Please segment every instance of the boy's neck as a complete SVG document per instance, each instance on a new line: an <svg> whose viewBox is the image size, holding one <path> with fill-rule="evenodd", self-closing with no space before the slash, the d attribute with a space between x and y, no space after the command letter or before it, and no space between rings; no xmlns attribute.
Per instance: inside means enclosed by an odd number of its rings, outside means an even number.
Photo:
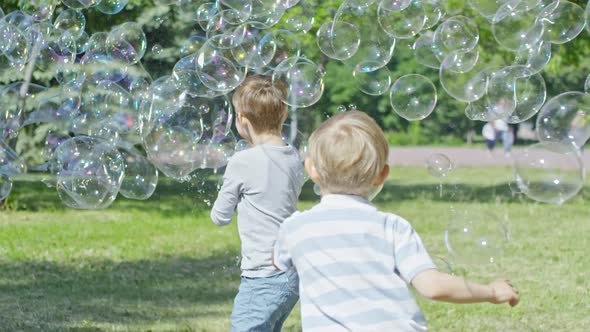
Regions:
<svg viewBox="0 0 590 332"><path fill-rule="evenodd" d="M250 143L254 146L265 144L270 145L280 146L284 146L286 145L281 136L277 133L265 133L263 134L255 134L251 136L252 142Z"/></svg>

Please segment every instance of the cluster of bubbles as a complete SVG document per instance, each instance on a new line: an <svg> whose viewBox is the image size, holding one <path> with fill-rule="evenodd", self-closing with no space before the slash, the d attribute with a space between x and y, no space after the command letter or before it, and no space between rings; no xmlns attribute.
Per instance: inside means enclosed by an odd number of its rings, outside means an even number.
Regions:
<svg viewBox="0 0 590 332"><path fill-rule="evenodd" d="M319 3L306 0L219 0L202 3L190 14L203 33L188 36L180 48L178 60L168 75L153 79L141 63L148 47L142 25L130 21L114 27L109 31L87 34L85 10L94 9L105 15L119 14L127 4L127 0L20 0L20 10L4 14L0 8L0 66L22 80L0 87L0 199L9 194L13 176L27 172L27 167L8 144L25 126L48 122L60 128L48 134L46 142L48 160L44 167L56 176L53 183L65 204L75 208L106 208L119 193L131 199L148 199L155 189L159 172L180 181L199 169L223 167L234 152L247 148L247 142L237 139L232 130L234 111L228 96L251 72L272 76L273 83L288 87L283 102L293 110L317 104L324 92L324 66L303 55L302 36L311 30ZM585 9L572 2L543 0L466 1L468 12L451 0L343 0L329 21L321 23L314 38L322 56L345 64L359 90L370 96L389 95L391 110L409 121L421 121L434 111L439 94L434 83L424 75L410 74L393 80L387 65L392 61L396 43L410 44L416 63L437 70L440 86L453 99L467 103L464 114L470 119L480 121L502 119L511 124L521 123L538 114L536 128L540 144L515 157L516 182L523 193L537 201L563 203L579 191L584 174L579 151L590 137L590 97L584 92L567 92L546 101L546 85L540 73L551 59L551 45L567 43L583 32L590 15L590 4ZM496 46L514 54L514 60L509 63L488 62L478 28L483 24L488 24ZM442 179L452 170L452 163L439 155L429 161L429 172ZM31 83L31 73L36 70L51 74L59 86L47 87ZM285 140L304 149L304 140L297 128L286 128ZM165 0L167 6L183 5L189 0ZM150 51L157 55L163 52L161 44L153 44ZM472 11L481 17L462 16ZM584 90L590 86L590 75Z"/></svg>

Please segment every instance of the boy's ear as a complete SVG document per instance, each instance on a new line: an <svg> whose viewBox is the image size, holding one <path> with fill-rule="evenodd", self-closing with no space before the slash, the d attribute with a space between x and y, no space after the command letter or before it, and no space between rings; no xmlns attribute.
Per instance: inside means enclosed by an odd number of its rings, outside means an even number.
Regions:
<svg viewBox="0 0 590 332"><path fill-rule="evenodd" d="M375 186L379 186L383 184L385 182L389 175L390 169L388 164L385 164L384 168L382 170L375 180L373 184Z"/></svg>
<svg viewBox="0 0 590 332"><path fill-rule="evenodd" d="M308 157L307 156L304 163L305 169L310 178L314 183L318 183L319 181L319 176L315 167L313 164L312 160Z"/></svg>

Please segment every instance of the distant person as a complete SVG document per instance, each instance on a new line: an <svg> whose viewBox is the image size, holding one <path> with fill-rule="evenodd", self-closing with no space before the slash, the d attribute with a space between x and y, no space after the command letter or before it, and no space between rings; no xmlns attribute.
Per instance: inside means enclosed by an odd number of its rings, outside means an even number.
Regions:
<svg viewBox="0 0 590 332"><path fill-rule="evenodd" d="M236 153L229 160L223 179L223 183L211 212L211 217L216 225L226 225L230 223L237 207L237 218L238 230L241 242L241 281L231 316L231 331L280 331L285 320L298 300L298 279L295 269L278 270L272 263L272 252L280 226L284 220L296 211L296 204L304 182L303 163L296 148L284 143L281 137L281 129L288 115L287 106L282 101L287 91L267 77L261 76L249 76L235 91L232 100L236 113L236 128L240 134L253 147Z"/></svg>
<svg viewBox="0 0 590 332"><path fill-rule="evenodd" d="M497 119L493 121L493 125L496 131L496 142L498 139L502 140L502 143L504 147L506 146L506 142L507 136L506 136L508 129L508 125L505 120L501 119Z"/></svg>
<svg viewBox="0 0 590 332"><path fill-rule="evenodd" d="M502 139L505 154L508 156L510 155L511 151L513 145L515 140L514 129L512 126L508 126L506 132L504 133L503 140Z"/></svg>
<svg viewBox="0 0 590 332"><path fill-rule="evenodd" d="M496 130L492 121L490 121L484 125L482 131L482 135L485 141L487 148L490 153L492 152L495 146L496 142Z"/></svg>
<svg viewBox="0 0 590 332"><path fill-rule="evenodd" d="M274 253L274 261L277 267L287 271L295 267L300 277L302 331L426 331L426 321L409 288L410 284L424 297L435 300L458 303L488 302L515 305L519 302L518 291L505 279L486 285L476 283L438 271L417 233L409 222L397 215L380 211L367 199L373 188L381 186L389 175L388 158L388 146L384 133L372 118L360 111L348 111L337 114L325 122L311 135L305 166L310 178L321 187L321 202L305 212L296 213L285 221L281 227Z"/></svg>

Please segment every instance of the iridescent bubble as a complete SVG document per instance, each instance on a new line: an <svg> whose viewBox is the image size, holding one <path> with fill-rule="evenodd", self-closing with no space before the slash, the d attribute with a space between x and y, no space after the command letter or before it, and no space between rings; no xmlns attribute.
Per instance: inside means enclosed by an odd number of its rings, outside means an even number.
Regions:
<svg viewBox="0 0 590 332"><path fill-rule="evenodd" d="M388 34L399 39L405 39L413 37L420 32L424 25L426 20L426 16L421 1L413 0L409 6L402 10L392 10L385 8L384 3L388 2L385 0L380 3L378 10L378 21L382 29Z"/></svg>
<svg viewBox="0 0 590 332"><path fill-rule="evenodd" d="M10 175L25 173L27 170L27 166L18 154L3 141L0 141L0 173Z"/></svg>
<svg viewBox="0 0 590 332"><path fill-rule="evenodd" d="M323 81L324 73L323 69L309 59L300 57L293 57L285 60L276 68L272 76L273 86L279 83L287 88L287 96L281 96L281 100L290 106L301 108L310 106L319 101L323 93L324 87Z"/></svg>
<svg viewBox="0 0 590 332"><path fill-rule="evenodd" d="M391 11L400 11L405 9L411 4L412 0L383 0L380 2L380 6L385 9Z"/></svg>
<svg viewBox="0 0 590 332"><path fill-rule="evenodd" d="M427 78L421 75L415 74L410 74L401 77L392 85L390 92L390 104L395 112L402 117L408 120L422 120L432 113L437 101L437 93L434 84Z"/></svg>
<svg viewBox="0 0 590 332"><path fill-rule="evenodd" d="M426 0L428 1L423 1L422 5L423 5L425 13L425 23L421 30L427 30L435 26L440 20L443 17L444 13L440 5L439 0Z"/></svg>
<svg viewBox="0 0 590 332"><path fill-rule="evenodd" d="M474 21L464 16L455 16L446 20L438 26L433 35L433 43L432 45L435 50L435 54L439 60L442 60L452 52L457 51L470 51L477 45L479 38L479 32L477 26Z"/></svg>
<svg viewBox="0 0 590 332"><path fill-rule="evenodd" d="M555 44L563 44L577 37L584 28L585 23L584 14L584 10L578 5L574 3L566 1L557 1L557 3L545 7L538 15L537 20L540 21L544 28L544 32L543 39Z"/></svg>
<svg viewBox="0 0 590 332"><path fill-rule="evenodd" d="M84 9L95 6L102 0L61 0L63 4L72 9L77 10Z"/></svg>
<svg viewBox="0 0 590 332"><path fill-rule="evenodd" d="M468 5L473 9L487 19L491 21L494 17L501 6L510 0L496 0L492 1L488 0L467 0Z"/></svg>
<svg viewBox="0 0 590 332"><path fill-rule="evenodd" d="M210 21L217 12L218 8L215 2L207 2L200 5L196 12L195 19L198 23L203 31L207 31L207 27Z"/></svg>
<svg viewBox="0 0 590 332"><path fill-rule="evenodd" d="M106 53L108 52L108 48L107 41L109 34L105 32L98 32L91 35L88 41L88 47L87 52L95 52Z"/></svg>
<svg viewBox="0 0 590 332"><path fill-rule="evenodd" d="M374 71L385 66L391 61L396 43L395 38L383 33L380 27L373 23L377 20L376 9L355 19L355 23L359 28L362 37L358 49L353 56L342 61L347 65L353 68L354 71L366 71L364 72Z"/></svg>
<svg viewBox="0 0 590 332"><path fill-rule="evenodd" d="M549 62L551 58L551 43L540 40L538 43L529 48L526 48L518 52L517 53L514 62L515 65L523 65L533 74L540 72Z"/></svg>
<svg viewBox="0 0 590 332"><path fill-rule="evenodd" d="M4 55L8 60L11 66L17 67L19 70L23 69L28 59L28 57L31 51L30 46L30 40L25 33L13 25L7 24L0 24L0 34L3 38L3 41L0 45L0 53L4 53Z"/></svg>
<svg viewBox="0 0 590 332"><path fill-rule="evenodd" d="M99 4L96 7L100 12L104 14L111 15L117 14L123 10L127 4L129 0L101 0Z"/></svg>
<svg viewBox="0 0 590 332"><path fill-rule="evenodd" d="M19 0L20 10L29 15L36 21L44 21L50 19L55 9L56 5L55 0Z"/></svg>
<svg viewBox="0 0 590 332"><path fill-rule="evenodd" d="M0 138L4 139L11 138L16 138L23 123L25 114L39 108L39 98L44 95L48 88L35 84L31 83L27 86L21 82L16 82L3 87L0 85L0 110L3 110L0 114ZM26 92L25 98L20 98L21 94Z"/></svg>
<svg viewBox="0 0 590 332"><path fill-rule="evenodd" d="M98 52L87 52L80 60L80 64L82 65L86 79L94 84L98 84L104 81L113 82L119 82L127 76L128 66L127 59L115 58L120 54L112 53L110 54Z"/></svg>
<svg viewBox="0 0 590 332"><path fill-rule="evenodd" d="M538 139L543 142L559 142L566 145L574 145L580 149L590 137L590 95L580 92L567 92L554 97L545 103L539 112L536 123L536 130Z"/></svg>
<svg viewBox="0 0 590 332"><path fill-rule="evenodd" d="M102 139L90 137L74 137L59 145L54 153L57 182L56 187L60 198L64 204L72 208L85 209L107 208L115 199L121 185L124 173L124 162L119 152L112 146Z"/></svg>
<svg viewBox="0 0 590 332"><path fill-rule="evenodd" d="M268 5L265 0L252 0L252 9L251 14L247 22L258 29L267 29L273 26L279 22L284 14L285 10L277 6L272 5Z"/></svg>
<svg viewBox="0 0 590 332"><path fill-rule="evenodd" d="M503 72L499 73L492 78L488 86L488 99L500 102L506 98L512 98L515 102L513 110L503 117L507 123L516 124L528 120L540 110L546 99L546 86L543 78L538 72L532 75L528 69L517 66L512 66L506 68ZM500 84L505 88L498 88Z"/></svg>
<svg viewBox="0 0 590 332"><path fill-rule="evenodd" d="M448 94L459 101L472 102L482 97L486 91L486 75L480 74L483 69L483 65L479 60L479 52L477 48L471 51L456 51L448 55L441 64L439 72L439 77L441 85Z"/></svg>
<svg viewBox="0 0 590 332"><path fill-rule="evenodd" d="M497 12L492 21L492 32L497 42L503 47L512 51L517 51L533 47L541 38L543 34L543 24L537 20L538 10L531 10L526 2L518 2L516 5L511 1L504 4Z"/></svg>
<svg viewBox="0 0 590 332"><path fill-rule="evenodd" d="M290 31L306 33L313 27L314 19L313 15L293 15L288 18L285 22Z"/></svg>
<svg viewBox="0 0 590 332"><path fill-rule="evenodd" d="M513 155L514 161L514 171L515 179L519 189L527 196L535 201L558 204L562 204L577 194L582 187L584 180L584 169L579 150L571 144L566 144L555 142L542 142L533 145L522 151L514 151Z"/></svg>
<svg viewBox="0 0 590 332"><path fill-rule="evenodd" d="M382 67L375 70L367 71L363 70L363 68L373 68L375 65L370 62L364 63L361 62L358 69L353 69L353 76L358 89L366 94L376 96L386 93L391 85L391 75L390 70L386 67Z"/></svg>
<svg viewBox="0 0 590 332"><path fill-rule="evenodd" d="M197 73L203 84L210 89L224 93L232 91L245 79L247 68L239 66L233 59L232 53L228 50L216 47L216 41L208 40L206 44L201 48L197 54L197 60L196 67Z"/></svg>
<svg viewBox="0 0 590 332"><path fill-rule="evenodd" d="M141 59L145 53L147 46L146 36L139 24L131 22L126 22L121 25L116 27L108 34L107 43L107 47L110 54L117 58L125 60L129 64L134 64L141 60Z"/></svg>
<svg viewBox="0 0 590 332"><path fill-rule="evenodd" d="M206 168L217 169L227 165L228 160L235 152L235 148L237 141L233 133L227 133L229 134L216 136L210 139L206 139L199 143L200 149L204 152L200 155L202 156L200 168Z"/></svg>
<svg viewBox="0 0 590 332"><path fill-rule="evenodd" d="M414 53L414 57L418 63L431 68L438 69L440 68L440 60L435 56L433 42L433 33L430 31L426 31L417 38L412 46L412 49Z"/></svg>
<svg viewBox="0 0 590 332"><path fill-rule="evenodd" d="M152 53L155 53L153 54L158 55L162 53L163 49L163 48L160 44L156 44L152 46Z"/></svg>
<svg viewBox="0 0 590 332"><path fill-rule="evenodd" d="M449 157L444 154L440 153L430 155L426 161L426 166L429 173L434 177L441 178L445 177L453 170L454 166L452 162Z"/></svg>
<svg viewBox="0 0 590 332"><path fill-rule="evenodd" d="M359 30L357 26L351 23L340 21L330 21L321 25L316 34L316 42L322 53L330 58L338 60L344 60L353 56L357 51L359 47L361 38Z"/></svg>
<svg viewBox="0 0 590 332"><path fill-rule="evenodd" d="M217 43L217 47L227 49L235 47L241 43L245 33L245 27L239 23L235 23L224 14L228 9L215 14L210 20L206 28L206 33L207 39L212 40L215 36L215 40Z"/></svg>
<svg viewBox="0 0 590 332"><path fill-rule="evenodd" d="M479 210L472 209L453 213L452 219L449 223L445 232L445 244L450 254L459 262L470 265L496 264L503 255L508 241L508 231L500 218L494 214Z"/></svg>
<svg viewBox="0 0 590 332"><path fill-rule="evenodd" d="M246 150L252 147L250 145L245 139L239 139L241 140L237 141L235 148L235 153Z"/></svg>
<svg viewBox="0 0 590 332"><path fill-rule="evenodd" d="M86 23L86 18L81 12L71 9L63 10L54 21L54 25L56 29L69 30L76 38L80 37L85 29Z"/></svg>
<svg viewBox="0 0 590 332"><path fill-rule="evenodd" d="M274 69L285 60L292 57L296 57L300 55L300 44L301 44L299 36L288 30L275 30L267 33L261 38L257 46L258 52L260 58L257 64L266 63L268 67Z"/></svg>
<svg viewBox="0 0 590 332"><path fill-rule="evenodd" d="M195 53L199 51L200 48L204 45L207 40L207 38L203 36L197 35L191 35L188 39L184 41L180 48L180 53L181 57L184 57Z"/></svg>
<svg viewBox="0 0 590 332"><path fill-rule="evenodd" d="M318 183L314 183L313 187L313 191L317 196L321 196L321 189L319 184Z"/></svg>
<svg viewBox="0 0 590 332"><path fill-rule="evenodd" d="M142 155L140 151L130 145L123 147L119 147L119 151L124 161L124 175L119 192L126 198L140 200L145 200L151 197L156 188L158 180L158 170Z"/></svg>
<svg viewBox="0 0 590 332"><path fill-rule="evenodd" d="M86 32L85 30L75 41L77 49L76 52L77 54L81 54L85 53L88 49L89 44L88 44L90 37Z"/></svg>
<svg viewBox="0 0 590 332"><path fill-rule="evenodd" d="M262 41L264 37L268 37L264 31L246 25L246 31L242 42L236 47L231 49L231 52L235 60L239 65L253 69L260 69L270 64L273 59L278 48L278 46L274 39L273 41L268 40ZM282 49L277 51L282 52Z"/></svg>
<svg viewBox="0 0 590 332"><path fill-rule="evenodd" d="M214 97L223 93L212 90L205 86L199 77L196 68L197 60L195 55L190 55L179 60L174 67L171 76L172 80L171 81L179 91L183 91L192 96L207 97Z"/></svg>
<svg viewBox="0 0 590 332"><path fill-rule="evenodd" d="M12 187L12 181L8 175L1 173L0 174L0 201L4 200L10 194Z"/></svg>

